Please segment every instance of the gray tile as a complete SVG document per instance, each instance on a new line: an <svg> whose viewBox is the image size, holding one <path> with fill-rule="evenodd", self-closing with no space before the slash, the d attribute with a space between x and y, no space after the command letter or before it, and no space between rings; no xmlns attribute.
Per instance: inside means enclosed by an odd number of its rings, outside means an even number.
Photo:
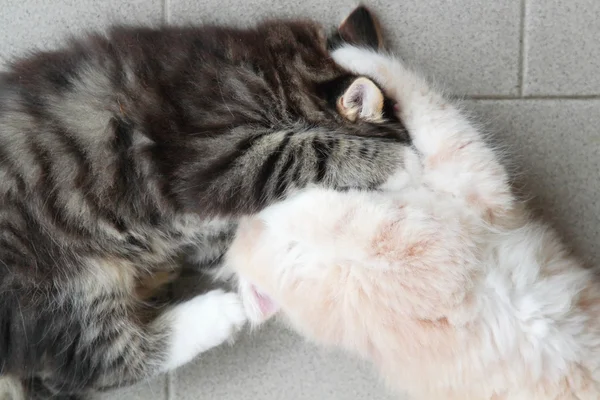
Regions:
<svg viewBox="0 0 600 400"><path fill-rule="evenodd" d="M60 44L62 39L86 29L100 28L111 22L126 22L130 23L161 22L163 15L163 0L54 0L50 1L38 0L24 0L16 1L11 0L2 2L0 16L0 62L4 62L14 56L33 48L50 48Z"/></svg>
<svg viewBox="0 0 600 400"><path fill-rule="evenodd" d="M551 221L568 242L573 245L578 255L592 266L600 266L600 170L600 100L516 100L512 101L473 101L466 103L490 126L499 145L507 149L519 180L524 185L525 195L533 198L532 205Z"/></svg>
<svg viewBox="0 0 600 400"><path fill-rule="evenodd" d="M509 95L518 93L520 12L520 0L485 1L475 0L426 0L416 1L374 0L367 3L380 17L382 23L388 32L392 46L408 61L413 62L448 87L453 93L487 95ZM266 0L255 0L244 3L237 0L170 0L170 20L175 23L204 21L249 24L264 16L304 16L314 18L332 26L340 22L347 13L356 5L356 1L344 0L327 1L315 0L300 2L288 0L277 2Z"/></svg>
<svg viewBox="0 0 600 400"><path fill-rule="evenodd" d="M310 400L321 399L326 400L399 399L385 393L384 387L369 366L339 354L327 352L307 343L294 334L273 324L252 334L243 335L234 346L224 346L201 356L196 362L177 371L175 382L175 400L186 400L208 399L215 400Z"/></svg>
<svg viewBox="0 0 600 400"><path fill-rule="evenodd" d="M528 0L526 19L525 81L524 92L530 95L557 95L600 94L600 24L598 18L600 14L600 0Z"/></svg>
<svg viewBox="0 0 600 400"><path fill-rule="evenodd" d="M100 395L94 396L92 400L167 400L167 391L166 386L167 376L163 375L148 381L141 382L129 387L104 393Z"/></svg>

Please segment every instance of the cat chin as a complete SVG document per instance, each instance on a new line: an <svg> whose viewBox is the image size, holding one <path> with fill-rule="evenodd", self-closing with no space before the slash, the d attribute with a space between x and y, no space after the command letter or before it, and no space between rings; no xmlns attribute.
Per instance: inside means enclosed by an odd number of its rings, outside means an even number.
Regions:
<svg viewBox="0 0 600 400"><path fill-rule="evenodd" d="M262 324L278 313L280 309L280 307L271 297L254 285L240 277L238 281L238 291L248 320L252 326L258 326Z"/></svg>

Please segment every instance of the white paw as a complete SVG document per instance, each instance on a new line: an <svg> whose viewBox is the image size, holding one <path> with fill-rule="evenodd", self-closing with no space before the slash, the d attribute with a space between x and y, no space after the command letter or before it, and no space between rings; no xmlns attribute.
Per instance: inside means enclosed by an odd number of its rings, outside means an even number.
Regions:
<svg viewBox="0 0 600 400"><path fill-rule="evenodd" d="M169 338L169 347L164 367L164 371L176 368L190 361L197 355L234 338L235 334L243 327L247 320L244 308L237 294L225 292L221 290L214 290L203 295L198 296L184 303L178 305L165 316L170 326L171 334Z"/></svg>
<svg viewBox="0 0 600 400"><path fill-rule="evenodd" d="M373 78L377 78L378 57L376 52L366 49L355 47L350 45L346 45L334 51L333 51L331 55L335 62L344 68L359 75L364 75Z"/></svg>
<svg viewBox="0 0 600 400"><path fill-rule="evenodd" d="M196 299L202 298L203 303L202 308L210 313L214 323L214 328L228 337L232 336L228 332L236 332L240 330L247 320L241 300L237 294L232 292L225 292L222 290L214 290L204 295L196 297Z"/></svg>

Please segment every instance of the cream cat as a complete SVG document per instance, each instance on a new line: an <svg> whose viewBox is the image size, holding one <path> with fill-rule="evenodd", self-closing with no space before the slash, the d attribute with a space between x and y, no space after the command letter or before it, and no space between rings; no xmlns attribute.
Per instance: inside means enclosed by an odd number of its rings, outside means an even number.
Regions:
<svg viewBox="0 0 600 400"><path fill-rule="evenodd" d="M581 267L549 227L530 218L512 192L507 173L478 130L462 113L395 57L346 45L332 53L336 62L356 74L372 77L397 104L397 113L408 130L414 145L405 149L404 162L382 192L341 192L325 189L308 189L243 221L226 261L239 277L239 289L251 320L257 325L279 311L301 335L324 345L339 347L372 361L389 384L419 399L532 400L600 399L600 287L590 272Z"/></svg>

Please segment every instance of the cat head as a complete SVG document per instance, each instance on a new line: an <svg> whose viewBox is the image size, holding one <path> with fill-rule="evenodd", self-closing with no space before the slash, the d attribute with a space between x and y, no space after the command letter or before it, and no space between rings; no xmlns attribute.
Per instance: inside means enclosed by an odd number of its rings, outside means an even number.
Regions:
<svg viewBox="0 0 600 400"><path fill-rule="evenodd" d="M345 43L377 49L383 48L382 34L378 23L373 14L365 6L359 6L351 12L343 22L328 35L320 24L310 21L270 21L259 26L258 30L262 44L256 46L256 54L264 62L258 61L261 70L274 74L288 104L287 115L319 124L330 122L334 119L343 123L382 123L388 121L398 122L394 115L392 102L384 96L383 92L371 79L351 74L335 63L329 53L337 47Z"/></svg>
<svg viewBox="0 0 600 400"><path fill-rule="evenodd" d="M456 250L463 246L467 235L464 227L454 221L432 219L425 213L406 207L403 199L371 192L342 192L313 188L272 206L255 216L242 220L224 262L237 276L239 293L250 321L255 327L278 314L304 337L325 345L339 346L377 362L382 359L382 351L395 350L398 357L443 356L452 346L454 324L471 319L476 305L469 294L476 279L476 269L470 253Z"/></svg>
<svg viewBox="0 0 600 400"><path fill-rule="evenodd" d="M229 249L224 263L236 273L239 294L250 322L256 327L277 314L303 337L321 345L339 348L372 361L394 384L399 370L418 370L427 366L453 359L461 342L456 327L475 321L479 307L474 290L478 278L478 263L469 251L462 251L468 239L467 229L450 214L449 219L433 218L427 213L406 203L406 198L374 192L341 192L313 187L266 209L257 215L241 221L235 239Z"/></svg>
<svg viewBox="0 0 600 400"><path fill-rule="evenodd" d="M393 102L385 96L381 88L369 78L353 76L346 80L343 92L335 93L335 106L338 113L344 118L351 122L364 121L380 123L390 119L394 119ZM344 44L350 44L356 46L380 50L384 48L383 36L380 24L374 14L364 6L360 5L354 9L332 33L327 40L327 47L331 51Z"/></svg>

